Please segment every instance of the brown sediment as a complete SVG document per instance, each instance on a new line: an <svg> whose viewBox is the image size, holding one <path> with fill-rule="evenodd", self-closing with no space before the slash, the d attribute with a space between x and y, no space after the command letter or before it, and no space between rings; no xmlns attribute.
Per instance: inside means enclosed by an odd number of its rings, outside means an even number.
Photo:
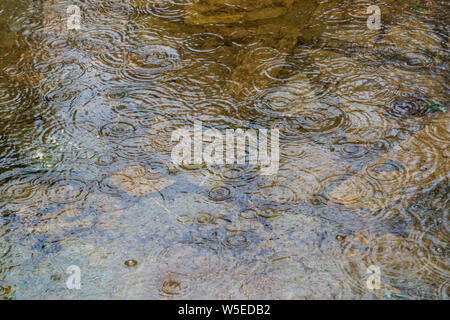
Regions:
<svg viewBox="0 0 450 320"><path fill-rule="evenodd" d="M112 176L108 179L109 183L121 189L131 196L140 196L161 190L173 184L175 182L139 164L135 164L127 167L118 173Z"/></svg>
<svg viewBox="0 0 450 320"><path fill-rule="evenodd" d="M233 97L242 98L267 88L273 82L264 72L268 66L281 67L271 75L276 76L285 63L287 57L295 46L300 32L307 24L308 20L307 13L311 11L316 5L315 1L301 1L287 0L242 1L234 0L215 1L209 0L201 0L187 9L185 21L188 25L203 26L205 31L218 34L224 38L226 43L232 45L223 49L223 53L229 51L227 55L233 58L234 67L231 76L231 84L228 91ZM301 8L305 15L304 24L293 23L288 10L292 7ZM261 51L265 49L272 50L270 60ZM250 43L258 43L257 49L245 45ZM265 21L255 26L254 21Z"/></svg>
<svg viewBox="0 0 450 320"><path fill-rule="evenodd" d="M406 197L410 197L424 190L432 188L441 181L449 176L450 168L450 162L447 156L449 145L448 136L450 129L449 115L445 113L442 118L434 121L421 131L414 135L406 141L396 146L385 155L367 166L358 173L340 185L329 194L331 198L349 207L364 208L373 212L393 205ZM380 193L384 197L379 197Z"/></svg>
<svg viewBox="0 0 450 320"><path fill-rule="evenodd" d="M265 19L276 18L285 15L295 0L262 0L258 1L248 0L224 0L220 1L214 0L199 0L187 9L186 13L185 22L191 25L224 24L230 24L243 23Z"/></svg>

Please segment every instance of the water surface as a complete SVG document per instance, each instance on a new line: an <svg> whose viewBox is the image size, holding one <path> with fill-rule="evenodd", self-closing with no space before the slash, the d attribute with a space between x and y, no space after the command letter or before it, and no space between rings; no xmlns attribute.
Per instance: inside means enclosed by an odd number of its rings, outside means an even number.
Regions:
<svg viewBox="0 0 450 320"><path fill-rule="evenodd" d="M371 1L359 0L291 1L220 1L164 0L58 1L2 0L0 6L0 295L4 299L136 299L447 299L449 291L449 215L448 26L447 1ZM175 167L171 159L173 131L192 126L200 120L206 129L280 129L280 165L277 174L265 177L256 166L247 165ZM82 14L80 30L66 30L67 6L77 4ZM375 3L381 8L382 25L378 31L367 28L367 8ZM73 264L81 268L81 290L68 290L66 269ZM371 292L366 285L369 266L380 267L381 287Z"/></svg>

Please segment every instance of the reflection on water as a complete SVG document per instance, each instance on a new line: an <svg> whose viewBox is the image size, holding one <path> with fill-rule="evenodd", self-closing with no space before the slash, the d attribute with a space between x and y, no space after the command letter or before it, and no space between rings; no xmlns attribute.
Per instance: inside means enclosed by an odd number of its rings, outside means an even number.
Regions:
<svg viewBox="0 0 450 320"><path fill-rule="evenodd" d="M447 2L422 0L423 10L417 10L416 1L377 1L382 13L381 30L367 29L367 8L374 3L365 0L275 1L201 0L19 1L3 0L0 5L0 182L0 298L233 298L312 299L316 298L385 299L448 298L449 175L448 58ZM243 128L280 130L280 167L276 175L264 176L252 165L214 167L203 165L172 165L173 131L194 125L195 120L220 131ZM81 268L82 290L66 289L66 269L73 264ZM66 10L71 3L81 7L81 29L67 31ZM372 265L380 267L382 287L372 292L366 288L367 268Z"/></svg>

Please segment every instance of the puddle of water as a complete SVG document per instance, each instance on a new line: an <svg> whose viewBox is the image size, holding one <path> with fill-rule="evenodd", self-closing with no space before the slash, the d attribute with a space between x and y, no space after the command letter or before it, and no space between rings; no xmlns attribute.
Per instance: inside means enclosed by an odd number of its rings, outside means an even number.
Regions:
<svg viewBox="0 0 450 320"><path fill-rule="evenodd" d="M141 0L81 1L78 5L82 14L79 30L67 30L66 11L70 1L2 1L0 8L0 232L0 297L8 299L38 298L271 299L447 299L449 294L448 223L449 133L448 104L448 32L445 20L448 4L429 0L420 11L415 1L378 1L382 22L379 29L367 28L367 8L373 3L365 0L278 1L222 0L145 1ZM259 164L209 165L198 163L173 164L172 152L177 143L171 139L177 129L192 128L200 120L206 129L217 129L225 140L227 130L279 130L279 162L275 173L263 175ZM81 290L67 290L67 267L76 265L81 269ZM367 288L368 267L377 266L381 273L381 287L372 291ZM249 145L242 152L252 154Z"/></svg>

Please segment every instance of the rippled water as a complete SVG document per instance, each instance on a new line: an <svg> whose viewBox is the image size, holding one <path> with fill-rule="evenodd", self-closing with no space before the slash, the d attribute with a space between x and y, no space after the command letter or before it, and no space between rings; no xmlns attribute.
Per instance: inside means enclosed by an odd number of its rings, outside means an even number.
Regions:
<svg viewBox="0 0 450 320"><path fill-rule="evenodd" d="M448 1L375 1L381 10L381 30L367 28L367 7L375 3L366 0L284 1L190 0L100 0L59 1L1 0L0 7L0 271L0 298L13 298L115 298L374 299L449 299L449 146L450 128L448 114ZM255 165L174 165L170 156L175 144L170 138L176 129L193 127L197 120L209 129L280 129L280 160L278 173L264 176ZM81 12L81 30L66 30L67 6L77 5ZM72 265L81 267L81 290L68 290L66 269ZM370 265L380 268L382 286L371 292L366 285Z"/></svg>

